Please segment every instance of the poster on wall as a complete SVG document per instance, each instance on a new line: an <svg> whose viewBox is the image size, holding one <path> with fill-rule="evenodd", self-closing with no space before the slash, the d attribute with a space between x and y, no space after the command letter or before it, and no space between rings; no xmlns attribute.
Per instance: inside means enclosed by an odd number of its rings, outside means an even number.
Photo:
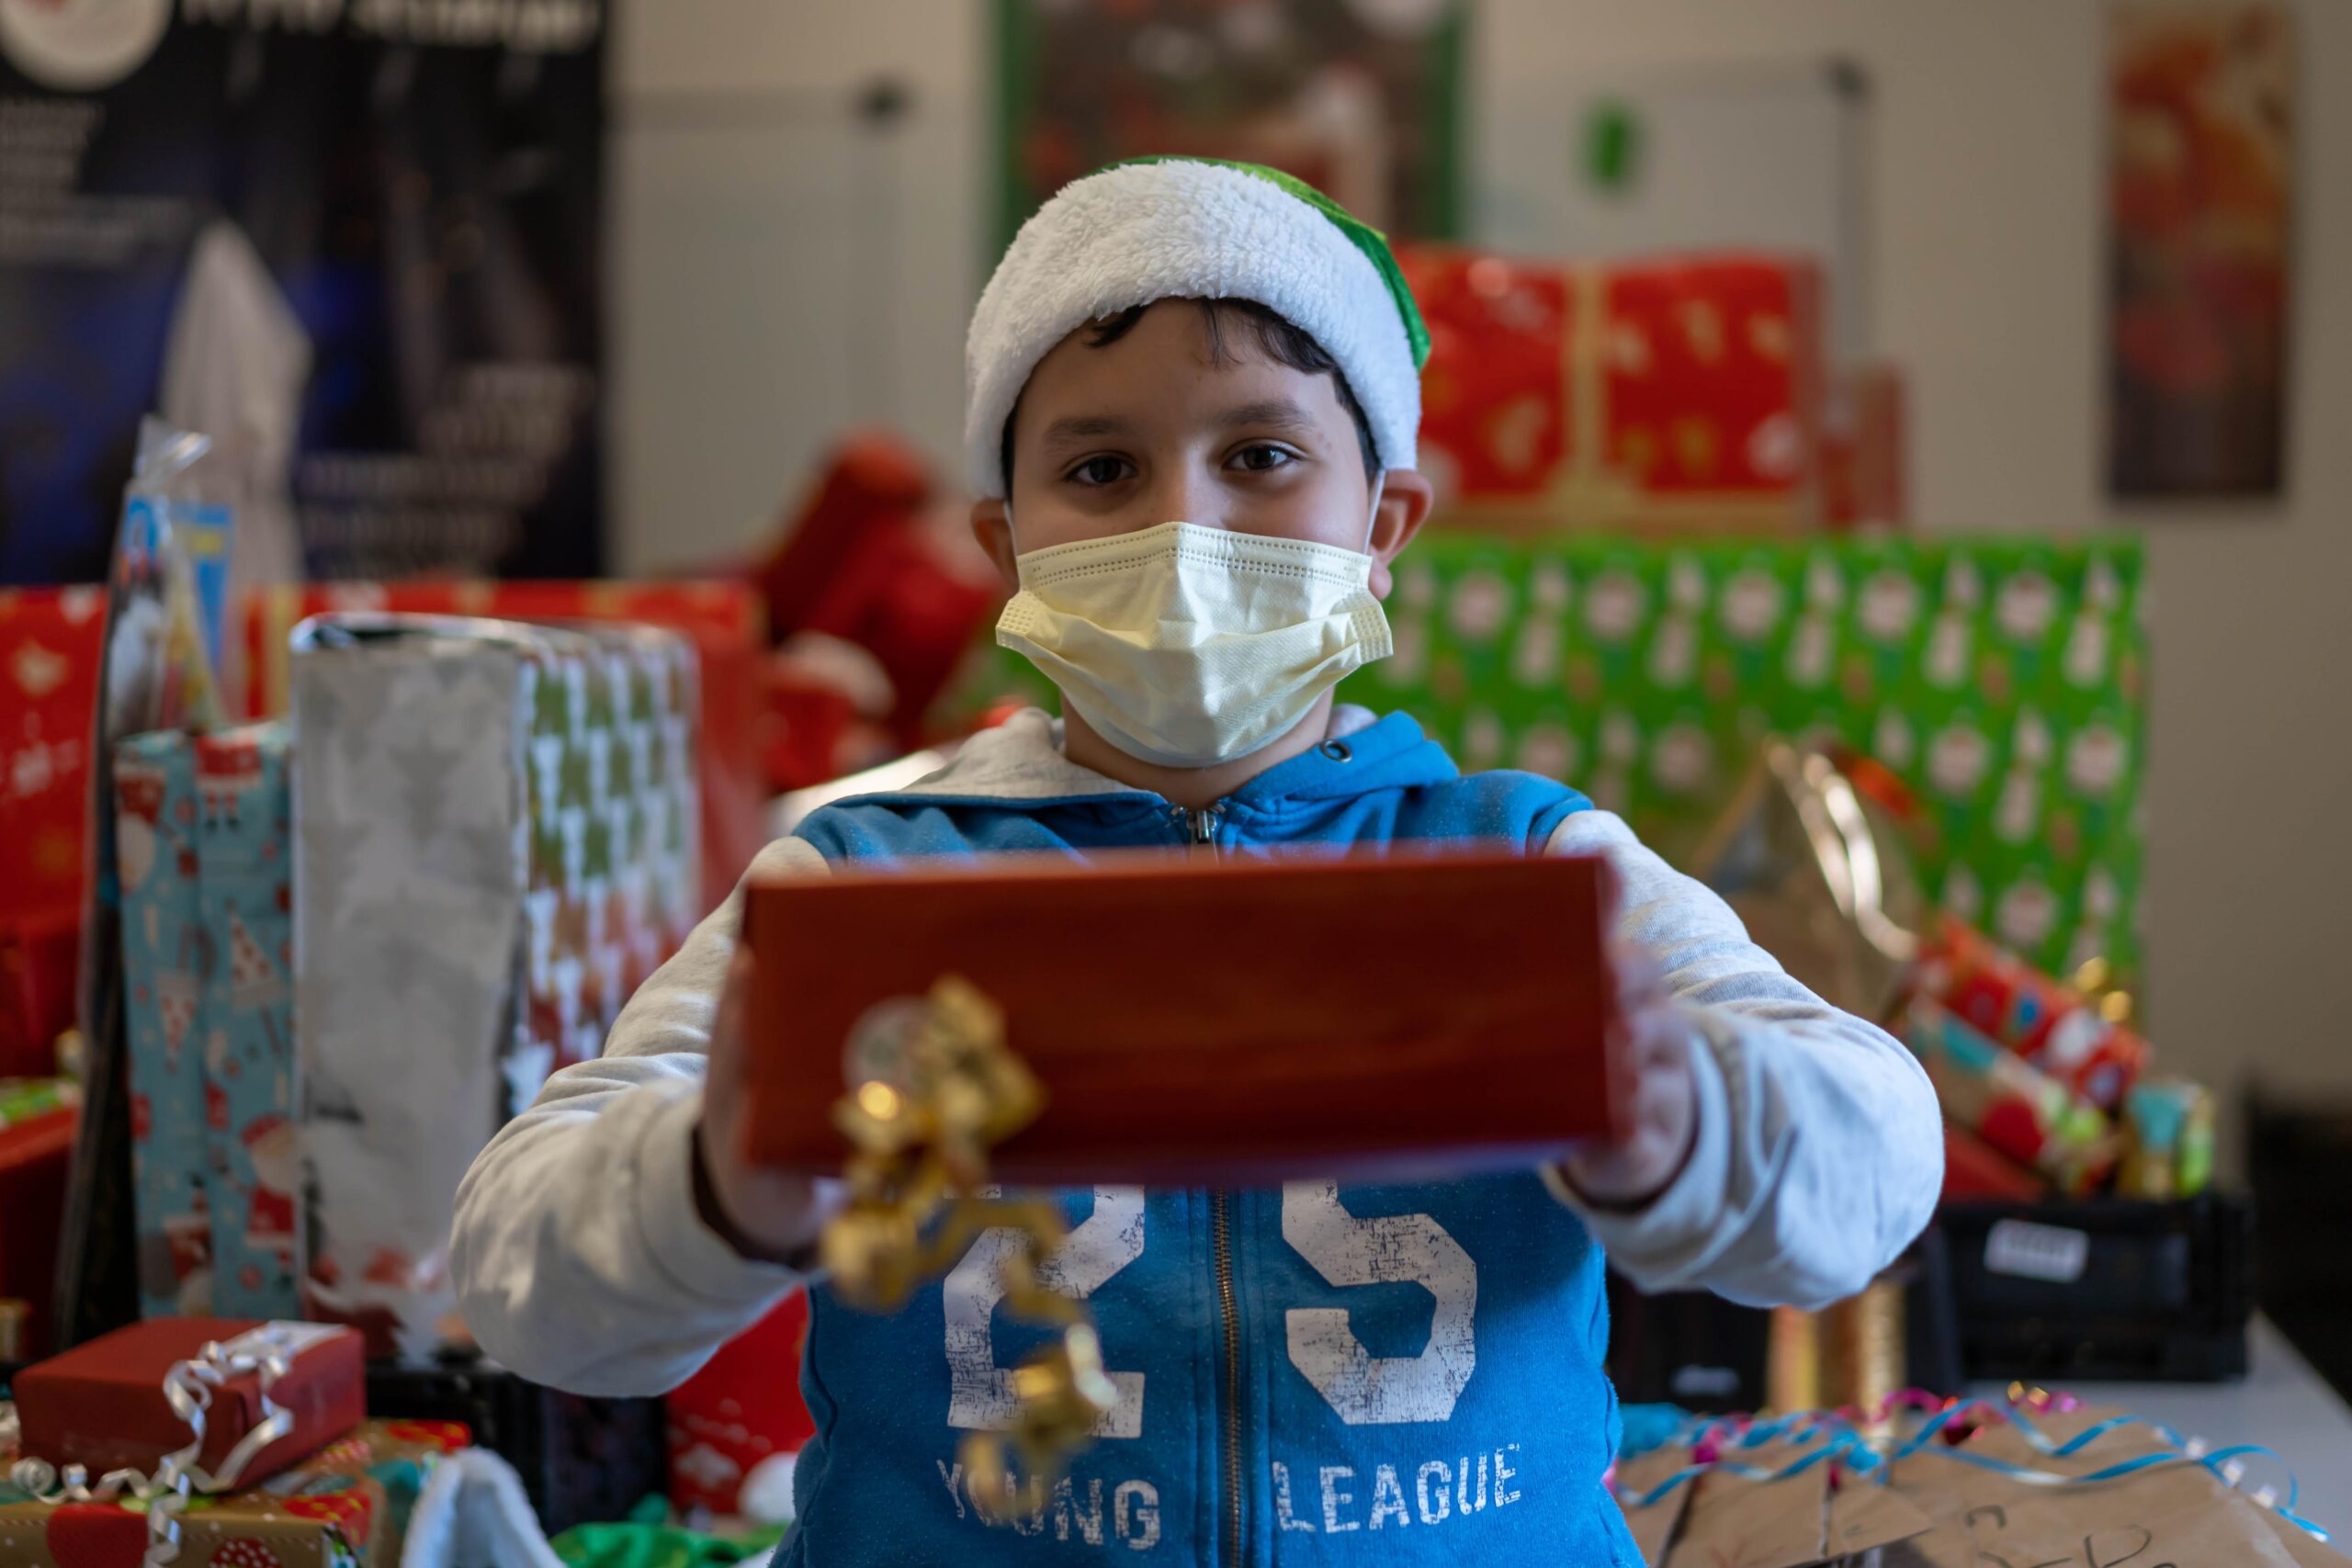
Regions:
<svg viewBox="0 0 2352 1568"><path fill-rule="evenodd" d="M1466 0L998 0L1001 243L1059 186L1121 157L1179 153L1268 164L1309 182L1374 226L1403 238L1453 238L1458 232L1461 140L1458 127Z"/></svg>
<svg viewBox="0 0 2352 1568"><path fill-rule="evenodd" d="M600 563L599 285L603 0L0 0L0 584L102 579L141 413L155 411L232 448L254 498L240 521L240 564L257 576L591 575Z"/></svg>
<svg viewBox="0 0 2352 1568"><path fill-rule="evenodd" d="M2285 457L2292 183L2294 28L2285 7L2275 4L2140 3L2116 5L2109 14L2109 487L2118 498L2274 498L2281 490Z"/></svg>

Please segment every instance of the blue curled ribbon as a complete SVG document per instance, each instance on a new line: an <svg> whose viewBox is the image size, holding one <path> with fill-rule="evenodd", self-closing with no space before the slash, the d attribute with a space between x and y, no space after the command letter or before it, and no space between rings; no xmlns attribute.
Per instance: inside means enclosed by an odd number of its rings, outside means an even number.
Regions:
<svg viewBox="0 0 2352 1568"><path fill-rule="evenodd" d="M1894 1463L1928 1450L2026 1484L2051 1486L2088 1485L2168 1466L2192 1464L2209 1471L2228 1489L2236 1491L2235 1461L2250 1457L2270 1459L2287 1473L2286 1501L2267 1506L2322 1543L2333 1540L2330 1532L2300 1514L2300 1482L2282 1456L2263 1444L2240 1444L2203 1453L2169 1427L2150 1417L2123 1414L2094 1424L2062 1442L2047 1435L2021 1408L1973 1398L1953 1404L1928 1418L1918 1430L1888 1452L1838 1412L1800 1411L1736 1431L1721 1417L1694 1417L1665 1446L1695 1448L1713 1438L1728 1438L1735 1449L1752 1449L1775 1440L1813 1450L1777 1469L1727 1458L1688 1465L1636 1495L1620 1495L1628 1508L1646 1507L1705 1473L1717 1472L1766 1483L1794 1477L1826 1461L1841 1461L1853 1472L1886 1483ZM2171 1450L2140 1455L2083 1474L2067 1474L2026 1465L1936 1440L1955 1422L1980 1413L2007 1420L2034 1450L2052 1460L2069 1458L2121 1427L2144 1427Z"/></svg>

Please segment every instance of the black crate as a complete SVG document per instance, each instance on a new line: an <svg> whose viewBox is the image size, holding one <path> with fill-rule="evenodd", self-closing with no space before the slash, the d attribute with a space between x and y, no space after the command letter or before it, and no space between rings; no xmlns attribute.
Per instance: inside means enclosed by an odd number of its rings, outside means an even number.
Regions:
<svg viewBox="0 0 2352 1568"><path fill-rule="evenodd" d="M2246 1328L2253 1310L2254 1230L2252 1203L2241 1197L2211 1192L2188 1201L2161 1203L2118 1200L1947 1202L1938 1220L1949 1239L1962 1359L1968 1377L1985 1380L2210 1382L2243 1377L2246 1370Z"/></svg>
<svg viewBox="0 0 2352 1568"><path fill-rule="evenodd" d="M665 1408L660 1399L605 1399L569 1394L529 1382L510 1372L477 1362L417 1368L371 1362L368 1375L367 1408L372 1418L458 1420L470 1428L475 1445L496 1452L514 1466L545 1529L551 1536L578 1524L622 1519L646 1496L667 1492Z"/></svg>
<svg viewBox="0 0 2352 1568"><path fill-rule="evenodd" d="M1645 1294L1613 1274L1608 1280L1611 1327L1607 1367L1621 1399L1628 1403L1668 1403L1705 1414L1759 1410L1767 1404L1770 1311L1739 1305L1702 1291ZM1951 1275L1944 1236L1931 1226L1897 1263L1895 1275L1905 1281L1905 1383L1941 1393L1960 1393L1962 1378L1951 1310Z"/></svg>

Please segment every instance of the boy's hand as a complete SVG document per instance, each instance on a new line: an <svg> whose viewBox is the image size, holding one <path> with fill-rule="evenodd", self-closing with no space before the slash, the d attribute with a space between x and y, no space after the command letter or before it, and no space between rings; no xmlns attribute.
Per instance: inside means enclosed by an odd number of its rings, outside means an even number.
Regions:
<svg viewBox="0 0 2352 1568"><path fill-rule="evenodd" d="M752 960L749 945L738 945L711 1032L701 1119L695 1142L696 1202L705 1222L752 1261L802 1264L826 1222L842 1207L845 1194L840 1182L752 1167L742 1159L747 1106L744 1090L745 1017L751 995Z"/></svg>
<svg viewBox="0 0 2352 1568"><path fill-rule="evenodd" d="M1612 949L1623 1024L1628 1034L1627 1066L1634 1079L1633 1119L1623 1138L1582 1144L1563 1161L1563 1172L1579 1194L1601 1207L1637 1209L1661 1194L1681 1170L1696 1138L1696 1098L1690 1056L1697 1043L1692 1023L1672 1005L1658 967L1646 953L1626 945Z"/></svg>

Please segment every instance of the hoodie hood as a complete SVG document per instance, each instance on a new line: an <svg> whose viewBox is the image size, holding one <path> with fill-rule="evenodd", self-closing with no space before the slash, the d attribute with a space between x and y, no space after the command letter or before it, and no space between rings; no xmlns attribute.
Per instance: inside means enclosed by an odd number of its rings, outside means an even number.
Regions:
<svg viewBox="0 0 2352 1568"><path fill-rule="evenodd" d="M1245 783L1229 798L1233 804L1275 813L1287 802L1326 801L1374 792L1442 784L1460 777L1449 756L1406 714L1376 716L1363 706L1335 705L1323 742ZM1042 710L1031 707L968 740L949 765L899 792L899 795L944 803L1070 802L1116 799L1156 800L1159 797L1071 761L1063 751L1063 724Z"/></svg>

